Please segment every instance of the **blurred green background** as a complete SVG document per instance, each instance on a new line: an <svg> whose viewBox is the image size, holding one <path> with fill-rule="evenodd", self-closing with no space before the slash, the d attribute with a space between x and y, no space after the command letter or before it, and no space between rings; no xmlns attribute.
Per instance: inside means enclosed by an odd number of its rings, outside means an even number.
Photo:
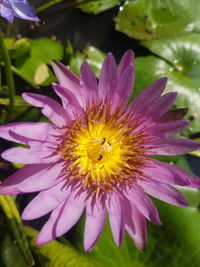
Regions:
<svg viewBox="0 0 200 267"><path fill-rule="evenodd" d="M19 121L46 121L39 111L25 103L20 96L22 92L27 91L49 95L56 98L50 85L55 79L50 64L50 60L59 60L70 66L73 71L78 74L80 65L84 59L88 61L98 77L101 64L107 52L112 52L118 62L123 53L128 49L133 49L136 56L135 64L136 78L133 97L155 80L165 75L169 79L167 91L178 91L178 96L174 108L189 108L185 118L191 121L190 126L180 135L200 142L200 0L129 0L125 1L109 0L63 0L41 1L30 1L37 9L41 22L37 23L27 22L16 19L12 25L0 17L0 27L2 31L5 44L11 60L15 91L14 106L10 112L8 89L5 75L2 51L0 51L0 124ZM32 222L23 227L18 210L22 210L34 194L19 197L1 196L0 201L1 208L0 219L0 266L11 267L38 266L73 267L100 266L109 267L116 266L127 267L131 266L144 267L170 266L175 267L200 267L200 215L199 211L200 193L198 189L191 189L179 188L189 200L190 206L186 208L179 208L154 200L157 205L163 225L159 227L148 223L148 247L143 253L137 250L130 238L126 235L121 249L116 247L112 238L108 223L106 224L103 235L91 253L84 253L83 248L83 236L84 218L66 235L45 245L37 247L34 242L38 232L32 228L39 230L48 216ZM187 155L172 157L158 157L160 161L170 162L200 176L200 151ZM11 164L0 159L1 181L16 169L22 167L18 164ZM0 144L1 151L14 145L1 139Z"/></svg>

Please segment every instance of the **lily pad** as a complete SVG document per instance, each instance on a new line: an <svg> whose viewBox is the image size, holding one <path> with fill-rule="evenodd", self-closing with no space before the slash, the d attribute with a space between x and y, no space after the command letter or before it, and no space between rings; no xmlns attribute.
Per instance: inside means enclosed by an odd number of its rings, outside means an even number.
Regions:
<svg viewBox="0 0 200 267"><path fill-rule="evenodd" d="M189 263L193 267L197 267L200 260L200 255L198 252L200 248L200 230L199 226L200 222L200 214L197 209L192 207L186 208L175 207L160 201L154 200L158 208L162 224L163 225L159 226L148 223L148 244L146 249L143 253L136 248L133 242L127 234L125 237L121 247L119 248L115 245L112 236L108 223L107 222L104 228L103 233L93 250L87 256L95 259L104 266L109 267L121 266L122 267L129 267L133 266L142 267L149 267L162 266L166 267L171 266L180 266L187 267ZM72 243L77 249L82 251L82 241L84 222L83 218L76 229L76 234L73 238Z"/></svg>
<svg viewBox="0 0 200 267"><path fill-rule="evenodd" d="M135 1L127 0L124 5L120 10L116 20L116 29L126 34L131 37L142 40L154 39L155 38L172 37L183 34L191 32L200 32L200 6L198 0L168 0L164 1L152 0L139 0Z"/></svg>
<svg viewBox="0 0 200 267"><path fill-rule="evenodd" d="M19 58L17 58L16 62L17 74L19 75L27 81L28 81L33 85L48 85L52 83L55 79L50 70L47 64L50 64L51 60L60 60L63 58L64 50L63 46L59 43L55 41L51 40L47 38L42 38L34 40L33 40L31 44L30 55L26 55ZM42 72L40 72L40 71L42 67ZM37 76L40 75L40 77Z"/></svg>
<svg viewBox="0 0 200 267"><path fill-rule="evenodd" d="M82 4L77 5L77 7L81 9L83 11L89 13L98 14L102 12L111 8L112 8L117 5L119 1L117 0L92 0L84 1L84 2L81 0L77 0L75 1L77 4L83 2Z"/></svg>
<svg viewBox="0 0 200 267"><path fill-rule="evenodd" d="M47 267L58 267L73 266L80 267L78 266L85 267L94 267L92 266L100 267L104 267L99 262L83 254L76 250L71 246L66 244L63 244L57 241L53 241L41 246L37 246L35 243L38 232L35 230L29 227L24 227L26 233L30 243L31 247L32 250L35 256L35 257L40 264L40 266Z"/></svg>

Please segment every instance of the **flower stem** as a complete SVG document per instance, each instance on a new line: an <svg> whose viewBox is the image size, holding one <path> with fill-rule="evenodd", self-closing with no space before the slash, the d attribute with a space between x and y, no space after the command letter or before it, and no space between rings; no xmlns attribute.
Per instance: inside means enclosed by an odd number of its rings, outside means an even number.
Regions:
<svg viewBox="0 0 200 267"><path fill-rule="evenodd" d="M0 33L0 49L2 53L2 57L4 62L5 70L6 83L7 83L9 95L9 107L8 118L9 118L13 110L15 102L15 91L13 75L11 68L11 64L10 57L8 51L5 46L3 36L1 32Z"/></svg>

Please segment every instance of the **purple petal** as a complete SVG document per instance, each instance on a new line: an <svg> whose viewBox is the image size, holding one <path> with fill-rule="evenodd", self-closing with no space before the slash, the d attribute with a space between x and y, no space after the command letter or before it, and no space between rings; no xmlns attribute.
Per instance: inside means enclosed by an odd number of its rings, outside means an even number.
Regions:
<svg viewBox="0 0 200 267"><path fill-rule="evenodd" d="M4 17L5 18L11 23L13 22L14 16L12 8L10 3L8 2L2 1L4 2L0 4L0 16Z"/></svg>
<svg viewBox="0 0 200 267"><path fill-rule="evenodd" d="M65 125L67 121L71 120L68 113L67 112L63 107L54 100L46 96L37 94L27 93L23 93L22 95L25 100L25 101L34 106L42 108L42 113L46 116L56 125L61 127Z"/></svg>
<svg viewBox="0 0 200 267"><path fill-rule="evenodd" d="M34 8L26 3L27 4L23 3L11 3L12 8L15 16L20 18L23 19L33 21L39 21L38 17L37 16Z"/></svg>
<svg viewBox="0 0 200 267"><path fill-rule="evenodd" d="M135 97L131 104L134 108L135 109L139 111L144 111L146 107L148 107L156 101L157 101L163 92L166 86L167 82L167 78L165 77L163 77L153 83L140 93L139 95Z"/></svg>
<svg viewBox="0 0 200 267"><path fill-rule="evenodd" d="M31 220L36 219L43 216L48 213L54 209L62 203L68 196L70 192L69 186L66 190L66 182L65 180L60 183L56 185L49 189L40 192L28 205L23 212L22 217L23 220Z"/></svg>
<svg viewBox="0 0 200 267"><path fill-rule="evenodd" d="M100 74L98 91L100 98L106 99L105 98L109 95L112 99L115 92L117 87L117 72L115 60L112 54L110 53L109 53L103 63L102 68Z"/></svg>
<svg viewBox="0 0 200 267"><path fill-rule="evenodd" d="M97 96L98 93L97 80L93 71L90 67L88 63L86 61L81 65L80 72L80 86L85 95L85 105L86 105L88 100L94 100Z"/></svg>
<svg viewBox="0 0 200 267"><path fill-rule="evenodd" d="M153 104L154 105L150 107L147 114L150 116L153 121L155 121L168 111L169 109L173 104L177 96L177 94L176 92L172 92L161 96L159 100Z"/></svg>
<svg viewBox="0 0 200 267"><path fill-rule="evenodd" d="M150 163L149 167L143 169L143 175L150 178L151 179L158 182L177 185L190 187L195 188L199 188L200 186L200 178L176 166L171 164L165 163L151 159L151 161L149 158L149 163Z"/></svg>
<svg viewBox="0 0 200 267"><path fill-rule="evenodd" d="M119 95L119 99L123 101L128 101L128 100L130 97L132 92L134 80L134 67L133 63L134 59L134 55L132 51L133 50L128 50L123 56L120 62L118 72L118 76L117 89L116 91Z"/></svg>
<svg viewBox="0 0 200 267"><path fill-rule="evenodd" d="M31 122L21 122L17 123L14 123L0 126L0 137L17 143L25 144L27 145L29 141L34 140L49 142L55 142L53 135L59 134L57 132L57 131L54 126L48 123L38 122L37 123Z"/></svg>
<svg viewBox="0 0 200 267"><path fill-rule="evenodd" d="M155 136L160 137L167 137L178 133L184 130L189 125L189 121L183 120L178 120L176 121L172 121L164 123L158 124L153 125L153 127L149 129L149 133L150 133Z"/></svg>
<svg viewBox="0 0 200 267"><path fill-rule="evenodd" d="M130 200L147 219L156 224L161 224L158 214L157 208L156 207L153 203L140 188L136 184L132 184L132 187L128 189L127 190L125 193L126 197Z"/></svg>
<svg viewBox="0 0 200 267"><path fill-rule="evenodd" d="M20 169L6 179L0 186L0 194L13 194L24 193L35 192L50 188L51 187L57 184L63 180L63 163L52 164L40 164L28 165Z"/></svg>
<svg viewBox="0 0 200 267"><path fill-rule="evenodd" d="M57 222L62 215L62 212L65 205L65 201L63 201L58 207L53 210L49 219L45 224L41 230L36 241L36 245L42 245L48 242L49 242L57 237L56 233L55 226Z"/></svg>
<svg viewBox="0 0 200 267"><path fill-rule="evenodd" d="M25 164L50 163L56 162L60 159L60 155L57 153L55 153L55 149L51 148L51 144L47 143L44 143L36 142L39 143L39 147L34 147L34 146L28 149L27 148L19 147L12 148L8 149L1 154L1 157L8 161L13 162Z"/></svg>
<svg viewBox="0 0 200 267"><path fill-rule="evenodd" d="M186 114L188 110L189 109L181 108L180 109L172 110L167 111L162 117L160 117L158 122L166 122L170 121L181 120Z"/></svg>
<svg viewBox="0 0 200 267"><path fill-rule="evenodd" d="M73 116L78 113L80 115L84 113L84 111L77 99L74 95L69 89L65 88L60 85L53 83L52 86L54 89L57 95L61 98L63 105L63 107L67 110L71 117L71 118L75 117Z"/></svg>
<svg viewBox="0 0 200 267"><path fill-rule="evenodd" d="M85 207L85 197L86 197L84 193L77 195L77 191L73 191L69 196L64 203L61 203L52 213L49 219L40 232L36 243L39 245L46 243L62 235L71 229L76 223L79 219L83 212Z"/></svg>
<svg viewBox="0 0 200 267"><path fill-rule="evenodd" d="M146 193L156 198L173 205L178 206L187 206L188 204L188 202L180 192L171 186L170 185L153 182L146 181L142 180L138 180L138 183L143 189Z"/></svg>
<svg viewBox="0 0 200 267"><path fill-rule="evenodd" d="M188 186L190 182L189 181L191 174L190 174L175 166L174 165L158 161L152 159L148 159L148 166L143 168L143 176L146 177L151 180L162 183L178 185L183 186Z"/></svg>
<svg viewBox="0 0 200 267"><path fill-rule="evenodd" d="M148 150L148 154L149 153L152 155L176 155L185 154L192 151L196 150L200 148L200 143L184 138L172 138L168 137L170 138L165 138L153 141L149 144L154 146L156 146Z"/></svg>
<svg viewBox="0 0 200 267"><path fill-rule="evenodd" d="M118 194L113 193L111 197L106 201L106 206L109 216L110 225L114 240L117 246L120 247L123 239L124 233L124 221L123 210L122 206L121 201L117 195Z"/></svg>
<svg viewBox="0 0 200 267"><path fill-rule="evenodd" d="M82 103L82 98L80 88L79 82L80 84L79 78L66 66L60 62L56 61L52 61L52 67L54 71L60 85L64 87L69 89L75 95L81 106L83 106Z"/></svg>
<svg viewBox="0 0 200 267"><path fill-rule="evenodd" d="M94 204L92 203L92 199L93 198L89 199L86 205L86 217L84 233L84 248L86 252L88 252L92 250L98 239L103 229L105 221L106 209L102 207L101 203L97 200L96 199Z"/></svg>
<svg viewBox="0 0 200 267"><path fill-rule="evenodd" d="M133 240L134 241L137 248L143 251L145 249L147 241L147 234L146 219L138 210L131 202L127 207L125 217L126 218L125 229L130 236Z"/></svg>

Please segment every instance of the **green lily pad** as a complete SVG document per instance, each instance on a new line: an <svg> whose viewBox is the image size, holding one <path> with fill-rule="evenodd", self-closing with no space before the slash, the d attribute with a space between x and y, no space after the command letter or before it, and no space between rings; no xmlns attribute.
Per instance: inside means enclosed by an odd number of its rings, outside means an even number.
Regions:
<svg viewBox="0 0 200 267"><path fill-rule="evenodd" d="M28 81L33 85L48 85L55 81L55 78L47 64L50 64L51 60L60 60L63 58L64 50L63 46L59 43L55 41L51 40L47 38L42 38L34 40L33 40L31 44L30 55L27 55L17 58L16 61L17 74L19 75L27 81ZM40 70L41 66L43 66L43 70L42 72L38 71L38 67ZM40 75L39 79L38 75Z"/></svg>
<svg viewBox="0 0 200 267"><path fill-rule="evenodd" d="M80 73L80 67L83 61L86 60L89 64L98 78L102 64L103 61L105 57L105 53L104 53L95 47L93 46L89 46L84 49L83 53L77 51L71 55L70 56L69 64L73 72L74 72L79 75Z"/></svg>
<svg viewBox="0 0 200 267"><path fill-rule="evenodd" d="M102 12L111 8L112 8L117 5L119 1L117 0L89 0L84 2L81 0L77 0L75 1L77 4L83 2L82 4L77 5L77 7L81 9L83 11L89 13L98 14Z"/></svg>
<svg viewBox="0 0 200 267"><path fill-rule="evenodd" d="M148 0L139 0L135 1L127 0L124 5L120 10L116 20L116 29L126 34L131 37L142 40L147 40L156 38L171 37L191 32L200 32L200 6L198 0L172 0L168 1Z"/></svg>
<svg viewBox="0 0 200 267"><path fill-rule="evenodd" d="M30 39L26 38L22 38L18 40L11 45L9 49L10 55L10 57L14 59L19 57L25 54L30 51L31 46L31 42L32 42Z"/></svg>
<svg viewBox="0 0 200 267"><path fill-rule="evenodd" d="M148 223L148 242L146 250L144 252L140 252L135 246L133 242L126 233L121 247L119 249L115 244L107 221L101 236L93 250L87 256L95 259L104 266L109 267L121 266L122 267L130 267L134 266L141 267L149 267L162 266L166 267L171 266L180 266L187 267L189 263L193 267L197 267L200 260L200 255L198 252L200 248L200 230L199 226L200 222L200 214L197 209L192 207L186 208L175 207L157 200L154 200L158 208L162 224L163 225L159 226ZM76 233L72 240L72 244L79 250L83 251L82 245L83 239L84 218L83 218L76 229Z"/></svg>
<svg viewBox="0 0 200 267"><path fill-rule="evenodd" d="M62 267L69 266L80 267L78 266L85 267L94 267L92 266L100 267L104 267L97 261L87 256L87 254L85 255L76 250L71 246L66 244L63 244L57 241L53 241L41 246L37 246L35 243L38 232L35 230L29 227L24 227L26 233L31 246L31 248L35 256L35 257L42 267Z"/></svg>

